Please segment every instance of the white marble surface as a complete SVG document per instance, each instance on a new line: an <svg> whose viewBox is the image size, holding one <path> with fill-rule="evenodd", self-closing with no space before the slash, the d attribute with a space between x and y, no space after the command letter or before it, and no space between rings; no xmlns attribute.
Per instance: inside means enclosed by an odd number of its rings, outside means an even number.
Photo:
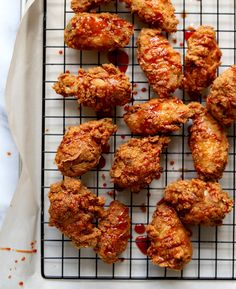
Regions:
<svg viewBox="0 0 236 289"><path fill-rule="evenodd" d="M0 56L0 131L0 182L1 186L0 195L0 228L4 218L5 213L9 205L17 184L19 176L19 156L15 145L8 127L7 117L5 111L5 97L4 93L8 71L12 55L16 33L20 22L22 5L21 0L9 0L11 1L0 0L0 33L1 37Z"/></svg>

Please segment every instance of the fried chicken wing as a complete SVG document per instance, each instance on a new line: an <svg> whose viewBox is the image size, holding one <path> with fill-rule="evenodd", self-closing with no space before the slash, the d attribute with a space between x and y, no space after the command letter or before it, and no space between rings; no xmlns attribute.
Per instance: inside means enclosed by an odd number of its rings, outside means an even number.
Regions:
<svg viewBox="0 0 236 289"><path fill-rule="evenodd" d="M183 225L179 219L174 209L165 203L157 204L156 210L153 215L152 222L147 226L146 231L151 242L151 244L147 252L148 256L152 259L153 264L168 268L174 270L182 270L185 265L191 260L192 256L192 245L189 236L189 232L185 229Z"/></svg>
<svg viewBox="0 0 236 289"><path fill-rule="evenodd" d="M228 160L228 156L229 144L225 133L223 129L219 123L209 114L205 108L198 103L193 103L188 106L196 110L196 112L193 118L193 123L190 129L189 144L191 150L195 168L198 174L201 179L212 180L217 180L221 178L224 170L226 166Z"/></svg>
<svg viewBox="0 0 236 289"><path fill-rule="evenodd" d="M180 99L173 97L162 99L153 99L147 102L128 107L127 111L124 115L124 119L126 123L130 129L132 133L136 134L147 135L154 135L158 133L168 133L176 131L180 129L181 124L185 123L192 115L191 111Z"/></svg>
<svg viewBox="0 0 236 289"><path fill-rule="evenodd" d="M119 17L118 15L109 13L78 13L71 19L66 27L64 35L65 41L68 47L81 50L88 50L109 51L113 50L117 48L122 48L126 46L129 42L130 38L133 33L133 25Z"/></svg>
<svg viewBox="0 0 236 289"><path fill-rule="evenodd" d="M85 12L90 10L96 8L101 5L104 4L111 2L113 0L72 0L71 3L71 9L76 13L81 12Z"/></svg>
<svg viewBox="0 0 236 289"><path fill-rule="evenodd" d="M93 108L96 111L105 113L110 112L112 108L118 105L122 106L131 100L131 84L128 77L122 72L112 64L105 64L98 67L91 68L87 72L83 69L79 69L78 76L70 74L69 72L61 74L58 78L58 82L54 83L54 88L55 92L64 96L75 96L82 105Z"/></svg>
<svg viewBox="0 0 236 289"><path fill-rule="evenodd" d="M230 126L236 119L236 66L232 66L224 71L213 83L209 96L207 98L207 108L213 116L216 119L222 124L226 126Z"/></svg>
<svg viewBox="0 0 236 289"><path fill-rule="evenodd" d="M104 209L103 208L105 201L103 197L97 197L88 190L79 180L66 177L65 180L51 185L49 195L50 204L49 213L50 216L49 225L57 228L64 234L71 239L73 243L78 249L82 247L95 247L101 235L100 230L96 228L92 222L95 217L103 217L104 213Z"/></svg>
<svg viewBox="0 0 236 289"><path fill-rule="evenodd" d="M101 231L101 235L96 247L95 246L95 250L101 259L105 262L110 264L119 261L119 257L122 252L126 249L130 235L130 224L129 209L125 205L118 201L113 201L110 205L104 216L101 220L98 225L99 230Z"/></svg>
<svg viewBox="0 0 236 289"><path fill-rule="evenodd" d="M174 182L168 185L165 190L164 195L164 200L172 205L177 211L180 218L183 223L196 225L200 224L208 226L212 226L221 225L225 215L231 211L233 204L233 199L232 201L227 193L222 191L220 184L215 182L205 182L196 178L191 180L182 180Z"/></svg>
<svg viewBox="0 0 236 289"><path fill-rule="evenodd" d="M155 29L143 28L140 33L137 40L137 44L138 48L137 55L138 61L148 80L154 91L161 97L167 97L182 85L182 68L180 54L172 48L167 39L162 35L160 30Z"/></svg>
<svg viewBox="0 0 236 289"><path fill-rule="evenodd" d="M184 86L185 90L189 93L190 97L194 98L199 97L203 89L208 87L216 77L216 72L221 63L220 61L222 54L219 48L215 37L215 33L212 27L208 26L200 26L189 38L187 42L188 47L187 53L185 58L184 81Z"/></svg>
<svg viewBox="0 0 236 289"><path fill-rule="evenodd" d="M72 177L76 176L80 176L95 167L98 163L101 156L102 150L102 146L106 145L111 135L117 130L117 126L112 124L112 119L103 119L96 121L90 121L82 124L78 126L73 126L69 127L63 138L63 139L58 148L55 160L59 170L61 171L63 175Z"/></svg>
<svg viewBox="0 0 236 289"><path fill-rule="evenodd" d="M157 178L160 174L160 156L163 149L170 141L169 137L159 136L154 137L149 137L141 139L137 139L133 138L128 141L120 146L116 152L114 162L110 171L110 173L113 182L121 188L129 188L133 192L138 192L143 188L151 183L153 179Z"/></svg>
<svg viewBox="0 0 236 289"><path fill-rule="evenodd" d="M175 9L171 1L169 0L125 0L125 1L131 8L132 13L133 13L137 14L140 19L150 25L156 28L160 28L165 31L169 33L176 32L177 30L177 25L179 22L176 17L174 13L175 13Z"/></svg>

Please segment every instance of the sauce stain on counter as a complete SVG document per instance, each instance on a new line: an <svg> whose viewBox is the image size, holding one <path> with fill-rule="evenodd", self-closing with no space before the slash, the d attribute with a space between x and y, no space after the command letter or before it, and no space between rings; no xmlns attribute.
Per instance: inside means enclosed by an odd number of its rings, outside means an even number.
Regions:
<svg viewBox="0 0 236 289"><path fill-rule="evenodd" d="M128 54L125 51L118 49L117 50L109 52L108 53L107 55L109 62L113 64L118 67L120 71L125 73L127 71L129 62L129 58Z"/></svg>

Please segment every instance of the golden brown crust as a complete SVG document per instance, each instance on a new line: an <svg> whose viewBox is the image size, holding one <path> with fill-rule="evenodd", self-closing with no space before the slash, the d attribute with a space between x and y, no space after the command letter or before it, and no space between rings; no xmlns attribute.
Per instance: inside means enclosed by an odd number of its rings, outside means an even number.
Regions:
<svg viewBox="0 0 236 289"><path fill-rule="evenodd" d="M163 99L153 99L147 102L128 107L127 111L124 115L124 120L130 129L132 133L136 134L147 135L154 135L158 133L168 133L176 131L180 129L181 124L185 123L192 115L191 111L180 99L173 97Z"/></svg>
<svg viewBox="0 0 236 289"><path fill-rule="evenodd" d="M115 157L110 173L113 182L121 188L129 188L133 192L137 192L152 182L153 179L159 177L160 171L160 156L163 149L171 140L167 137L158 136L154 137L149 137L141 139L137 139L133 138L119 147L116 152Z"/></svg>
<svg viewBox="0 0 236 289"><path fill-rule="evenodd" d="M119 257L122 252L126 249L130 235L130 224L129 209L125 205L118 201L112 201L108 209L105 213L103 218L101 220L98 225L98 229L101 231L101 235L97 244L95 250L101 259L105 262L110 264L119 261Z"/></svg>
<svg viewBox="0 0 236 289"><path fill-rule="evenodd" d="M78 249L82 247L95 247L100 237L101 233L99 229L95 228L93 224L92 224L94 217L101 217L105 214L103 208L105 201L103 197L97 197L93 194L82 184L80 180L65 177L65 180L51 185L49 195L48 195L50 202L49 214L50 216L49 225L57 227L61 232L71 239L73 243Z"/></svg>
<svg viewBox="0 0 236 289"><path fill-rule="evenodd" d="M82 124L78 126L69 127L63 138L63 139L58 148L55 160L59 170L61 171L63 175L72 177L76 176L80 176L95 167L98 163L101 156L102 150L102 146L106 145L111 135L117 130L117 126L112 124L112 119L103 119L98 121L90 121Z"/></svg>
<svg viewBox="0 0 236 289"><path fill-rule="evenodd" d="M105 113L111 111L111 109L117 105L121 106L127 103L131 100L131 84L128 77L122 72L112 64L105 64L98 67L91 68L87 72L83 69L79 69L78 76L73 75L68 72L63 74L59 75L58 80L53 87L56 93L60 94L66 97L69 96L75 96L82 105L87 106L92 108L96 111L101 111Z"/></svg>
<svg viewBox="0 0 236 289"><path fill-rule="evenodd" d="M215 33L212 27L208 26L200 26L189 38L187 42L188 48L185 60L184 79L184 87L191 97L198 97L201 93L203 89L208 87L216 77L216 72L221 63L220 61L222 53L221 52L216 41Z"/></svg>
<svg viewBox="0 0 236 289"><path fill-rule="evenodd" d="M167 39L162 35L160 30L154 29L143 28L140 33L137 40L137 47L138 45L137 55L138 61L148 80L154 91L161 97L167 97L182 85L182 68L180 54L171 47Z"/></svg>
<svg viewBox="0 0 236 289"><path fill-rule="evenodd" d="M112 1L113 0L71 0L71 9L76 13L81 12L85 12L92 9L97 8L99 6L103 4L106 4Z"/></svg>
<svg viewBox="0 0 236 289"><path fill-rule="evenodd" d="M126 0L127 4L131 6L132 13L133 13L137 14L140 19L150 25L156 28L160 28L165 31L169 33L176 32L177 30L177 25L179 22L176 17L174 13L175 13L175 9L171 1L169 0Z"/></svg>
<svg viewBox="0 0 236 289"><path fill-rule="evenodd" d="M222 124L226 126L230 126L236 119L236 66L232 66L226 70L217 78L215 80L212 85L210 93L207 98L207 108L213 116L216 119Z"/></svg>
<svg viewBox="0 0 236 289"><path fill-rule="evenodd" d="M190 129L189 144L191 150L195 168L198 174L201 179L210 180L217 180L221 178L224 170L226 166L228 160L228 156L229 144L225 133L223 129L220 125L207 111L204 107L199 104L194 103L197 112L196 113L193 120L193 123Z"/></svg>
<svg viewBox="0 0 236 289"><path fill-rule="evenodd" d="M207 183L198 179L194 179L190 180L182 180L174 182L168 185L165 190L164 195L164 200L172 205L177 211L180 218L183 223L196 225L200 224L208 226L212 226L221 225L225 215L231 211L233 204L233 199L232 201L227 193L222 191L220 184L215 182L209 182Z"/></svg>
<svg viewBox="0 0 236 289"><path fill-rule="evenodd" d="M129 42L130 38L133 33L133 25L124 20L115 14L105 13L87 13L85 12L76 14L69 22L65 30L64 36L66 45L69 47L81 50L88 50L109 51L113 50L117 48L122 48L126 46Z"/></svg>
<svg viewBox="0 0 236 289"><path fill-rule="evenodd" d="M189 233L184 227L178 217L174 209L164 203L162 203L157 205L156 209L153 215L152 222L147 226L146 231L151 242L151 244L147 252L148 255L151 259L154 264L174 270L182 270L185 265L191 260L192 256L192 245L189 237Z"/></svg>

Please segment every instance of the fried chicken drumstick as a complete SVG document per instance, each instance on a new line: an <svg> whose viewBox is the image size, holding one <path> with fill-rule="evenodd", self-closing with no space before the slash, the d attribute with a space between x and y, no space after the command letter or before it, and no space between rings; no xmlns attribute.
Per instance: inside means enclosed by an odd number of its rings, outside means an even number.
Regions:
<svg viewBox="0 0 236 289"><path fill-rule="evenodd" d="M96 121L90 121L82 124L78 126L69 127L63 138L63 139L58 148L56 156L55 161L59 169L63 175L73 177L80 176L93 168L97 166L101 156L102 151L102 147L106 145L111 135L117 130L117 126L112 124L112 119L103 119Z"/></svg>
<svg viewBox="0 0 236 289"><path fill-rule="evenodd" d="M125 110L127 111L124 115L124 120L130 129L132 133L136 134L147 135L154 135L160 133L170 133L179 130L181 125L185 123L192 115L192 112L180 99L173 97L162 99L153 99L147 102L141 104L137 104L129 107Z"/></svg>
<svg viewBox="0 0 236 289"><path fill-rule="evenodd" d="M122 252L126 249L130 235L130 224L129 209L125 205L118 201L112 201L108 209L101 220L98 225L98 229L101 231L101 235L97 244L95 248L94 248L97 253L101 259L105 262L110 264L119 261L119 257Z"/></svg>
<svg viewBox="0 0 236 289"><path fill-rule="evenodd" d="M192 245L189 236L189 232L185 229L183 225L179 219L174 209L164 203L160 203L162 204L158 204L152 218L152 222L147 226L146 231L149 238L151 242L151 244L147 251L148 256L150 257L153 264L168 268L174 270L182 270L185 265L191 260L192 256Z"/></svg>
<svg viewBox="0 0 236 289"><path fill-rule="evenodd" d="M236 66L232 66L226 70L217 78L215 80L212 85L210 93L207 98L207 108L212 115L217 120L222 124L226 126L230 126L236 119Z"/></svg>
<svg viewBox="0 0 236 289"><path fill-rule="evenodd" d="M113 107L117 105L121 106L127 104L131 99L131 84L128 77L122 72L112 64L104 64L104 65L97 67L92 68L87 71L79 68L78 75L73 75L68 72L61 74L58 78L58 82L55 83L53 87L56 93L60 94L66 97L69 96L75 96L78 100L78 102L85 106L90 107L98 112L109 113Z"/></svg>
<svg viewBox="0 0 236 289"><path fill-rule="evenodd" d="M232 201L227 193L222 191L220 184L215 182L205 182L196 178L191 180L182 180L174 182L168 185L165 190L164 195L164 200L176 209L180 218L183 223L188 224L196 225L200 224L208 226L214 226L221 225L225 215L231 211L233 204L233 199Z"/></svg>
<svg viewBox="0 0 236 289"><path fill-rule="evenodd" d="M193 123L190 129L189 141L189 145L191 150L195 168L200 178L204 180L219 180L222 176L224 170L228 161L229 142L223 129L221 125L209 114L205 108L198 103L190 103L189 106L196 112L193 118Z"/></svg>
<svg viewBox="0 0 236 289"><path fill-rule="evenodd" d="M153 179L159 177L160 171L160 156L162 151L167 145L170 141L169 137L159 136L151 137L140 139L131 138L128 142L121 145L117 150L115 154L115 157L110 173L112 180L118 187L123 188L129 188L133 192L138 192L143 188L151 183Z"/></svg>
<svg viewBox="0 0 236 289"><path fill-rule="evenodd" d="M72 0L71 3L71 9L76 13L81 12L85 12L98 7L99 6L103 4L106 4L112 1L113 0Z"/></svg>
<svg viewBox="0 0 236 289"><path fill-rule="evenodd" d="M189 38L187 42L188 48L185 60L184 79L184 89L189 93L190 97L194 98L199 97L203 89L208 87L216 77L216 73L217 69L220 65L220 61L222 53L221 52L216 41L215 33L212 27L208 26L200 26Z"/></svg>
<svg viewBox="0 0 236 289"><path fill-rule="evenodd" d="M50 204L49 213L50 216L49 225L57 228L64 234L71 239L73 243L78 249L84 247L95 247L101 235L100 230L96 228L92 222L95 217L102 217L104 213L103 207L105 203L104 197L97 197L88 190L79 180L66 177L65 180L51 185L49 195Z"/></svg>
<svg viewBox="0 0 236 289"><path fill-rule="evenodd" d="M66 27L64 35L65 42L68 47L81 50L88 50L109 51L125 47L129 43L131 35L133 34L133 25L119 17L118 15L109 13L87 13L85 12L76 14L69 22Z"/></svg>
<svg viewBox="0 0 236 289"><path fill-rule="evenodd" d="M158 28L159 28L164 31L169 33L176 32L177 30L177 25L179 22L176 17L174 13L175 13L175 9L171 1L169 0L125 0L125 1L131 8L132 13L133 13L137 14L141 21L145 22L153 27Z"/></svg>
<svg viewBox="0 0 236 289"><path fill-rule="evenodd" d="M138 45L137 55L138 61L148 80L150 84L154 91L161 97L167 97L182 85L182 68L180 54L172 48L167 39L162 35L160 30L155 29L143 28L140 33L137 40L137 47Z"/></svg>

